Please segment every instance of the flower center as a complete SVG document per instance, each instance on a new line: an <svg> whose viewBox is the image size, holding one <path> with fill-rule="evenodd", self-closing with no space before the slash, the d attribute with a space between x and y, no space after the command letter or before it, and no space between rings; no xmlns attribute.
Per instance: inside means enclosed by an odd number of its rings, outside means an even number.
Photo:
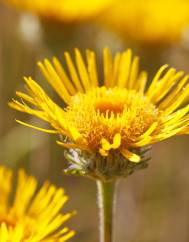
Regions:
<svg viewBox="0 0 189 242"><path fill-rule="evenodd" d="M124 147L130 146L128 145L134 142L138 137L148 130L149 127L155 122L161 122L161 117L160 112L144 95L132 90L128 90L125 88L117 88L117 87L109 89L105 87L101 87L89 91L84 94L80 93L72 97L72 100L66 110L65 117L67 124L77 129L87 140L90 147L96 149L100 148L101 140L104 138L111 143L113 142L113 138L118 132L121 136L121 142Z"/></svg>
<svg viewBox="0 0 189 242"><path fill-rule="evenodd" d="M124 109L124 104L120 102L114 102L111 100L102 100L98 102L95 105L95 110L100 112L102 114L106 114L107 112L111 113L112 112L115 114L122 113Z"/></svg>

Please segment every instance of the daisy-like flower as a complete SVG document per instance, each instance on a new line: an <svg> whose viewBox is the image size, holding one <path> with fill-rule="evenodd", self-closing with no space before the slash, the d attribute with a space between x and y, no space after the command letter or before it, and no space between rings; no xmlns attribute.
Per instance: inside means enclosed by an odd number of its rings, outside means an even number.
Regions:
<svg viewBox="0 0 189 242"><path fill-rule="evenodd" d="M47 94L31 77L25 78L27 93L17 92L17 96L21 97L21 101L13 100L10 104L11 107L18 110L35 116L49 123L54 128L50 131L20 122L26 125L51 133L58 133L62 139L56 143L68 149L67 157L74 163L73 171L78 170L85 174L92 174L93 177L103 177L125 176L131 173L136 169L146 167L146 160L144 147L176 135L186 134L189 130L189 105L183 107L183 103L187 98L189 93L188 76L184 76L182 71L178 72L173 68L167 69L167 65L162 66L154 77L150 86L146 88L147 78L147 72L139 70L139 58L136 56L132 56L132 51L128 50L122 53L117 52L114 58L108 49L104 49L104 81L101 86L98 78L96 61L94 52L86 50L86 63L80 52L76 48L75 53L75 61L70 57L69 53L65 52L65 59L67 66L68 74L57 59L54 57L52 62L46 59L38 64L42 72L47 80L63 101L68 106L59 105L54 102Z"/></svg>
<svg viewBox="0 0 189 242"><path fill-rule="evenodd" d="M110 10L103 20L109 27L117 31L126 41L130 40L131 43L135 42L136 44L144 46L163 45L168 45L173 44L181 39L182 34L184 30L188 27L189 23L189 4L188 0L131 0L127 1L123 0L119 0Z"/></svg>
<svg viewBox="0 0 189 242"><path fill-rule="evenodd" d="M37 182L34 177L26 175L23 170L19 170L17 180L16 191L13 182L13 171L0 165L0 194L1 192L0 201L0 241L3 242L61 242L66 241L74 235L74 232L65 227L62 227L65 221L69 219L74 214L72 213L62 214L60 211L68 198L64 193L63 188L57 188L46 181L37 193L36 191L37 187Z"/></svg>
<svg viewBox="0 0 189 242"><path fill-rule="evenodd" d="M67 22L82 21L90 19L95 17L103 11L108 7L109 7L112 2L112 0L92 0L88 2L87 1L87 6L85 0L55 0L57 1L51 0L16 0L3 0L6 2L20 9L31 12L43 18L48 19L56 20L62 22Z"/></svg>

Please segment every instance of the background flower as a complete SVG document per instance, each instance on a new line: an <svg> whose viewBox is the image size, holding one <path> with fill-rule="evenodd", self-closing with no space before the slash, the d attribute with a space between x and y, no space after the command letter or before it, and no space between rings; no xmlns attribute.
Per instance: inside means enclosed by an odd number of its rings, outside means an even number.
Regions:
<svg viewBox="0 0 189 242"><path fill-rule="evenodd" d="M86 5L86 1L84 0L57 0L56 2L52 0L42 0L38 1L36 0L32 1L28 0L7 0L6 2L20 9L28 11L38 15L41 17L49 19L56 20L63 22L72 22L80 20L80 21L85 20L92 18L97 15L102 11L103 11L108 7L109 7L112 1L113 0L93 0L87 3L87 8Z"/></svg>
<svg viewBox="0 0 189 242"><path fill-rule="evenodd" d="M169 1L171 0L158 0L134 0L130 1L118 0L105 17L105 18L109 27L115 30L128 42L133 43L133 42L144 47L151 46L171 45L180 40L184 31L186 30L189 24L189 2L186 0L179 1L177 0Z"/></svg>
<svg viewBox="0 0 189 242"><path fill-rule="evenodd" d="M74 213L70 213L62 214L60 211L68 198L64 193L64 189L55 187L48 182L45 183L37 193L37 182L34 177L26 175L24 171L20 169L18 175L16 190L14 194L13 177L13 173L10 169L0 166L0 191L1 195L0 202L0 240L3 242L23 242L28 241L32 242L49 241L66 241L74 235L74 232L65 227L62 227L65 221L69 219ZM9 203L11 198L13 198L13 202Z"/></svg>

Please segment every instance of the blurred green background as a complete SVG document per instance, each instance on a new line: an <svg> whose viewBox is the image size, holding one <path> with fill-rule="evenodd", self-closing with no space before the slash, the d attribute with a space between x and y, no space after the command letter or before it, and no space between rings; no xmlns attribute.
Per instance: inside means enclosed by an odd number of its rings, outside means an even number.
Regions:
<svg viewBox="0 0 189 242"><path fill-rule="evenodd" d="M42 29L37 18L33 16L19 12L5 6L0 6L0 132L0 162L16 170L20 167L24 167L28 173L36 176L41 184L46 178L59 186L64 186L70 199L65 207L65 211L76 209L78 213L68 224L72 228L76 230L78 234L70 241L81 242L98 242L98 215L96 197L96 186L94 181L79 177L70 177L63 174L63 170L66 166L62 148L55 144L56 138L44 133L27 128L16 123L15 118L27 121L28 116L9 109L7 104L14 95L15 91L23 88L23 76L31 75L41 83L44 87L49 88L37 68L36 62L46 57L50 57L55 54L61 57L64 50L70 50L77 46L82 49L93 48L97 53L100 62L100 54L103 47L108 45L113 51L122 50L129 46L115 33L99 25L88 22L79 26L70 35L73 26L69 26L69 31L63 31L59 42L60 26L52 27L56 33L52 33L54 38L47 39L46 32L52 32L50 24ZM137 172L126 180L121 180L118 190L115 228L116 242L189 242L189 151L188 147L189 137L183 136L169 139L153 146L149 168L143 171ZM178 45L167 52L167 61L174 65L178 69L182 69L189 72L189 56L187 48L182 45ZM158 68L160 63L153 65L153 59L149 62L145 60L142 64L150 73ZM30 117L30 123L40 123L40 121ZM133 46L135 55L141 52ZM153 49L150 55L153 57Z"/></svg>

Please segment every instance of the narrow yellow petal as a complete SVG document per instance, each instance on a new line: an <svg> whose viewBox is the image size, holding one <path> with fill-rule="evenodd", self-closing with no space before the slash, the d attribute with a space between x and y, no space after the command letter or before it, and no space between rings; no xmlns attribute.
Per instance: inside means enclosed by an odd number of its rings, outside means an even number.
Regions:
<svg viewBox="0 0 189 242"><path fill-rule="evenodd" d="M181 131L176 134L181 135L189 134L189 127L184 127Z"/></svg>
<svg viewBox="0 0 189 242"><path fill-rule="evenodd" d="M164 75L156 84L154 87L154 90L152 92L147 95L149 99L153 100L153 98L157 95L161 95L161 88L164 87L162 88L166 90L166 86L171 78L174 77L174 76L176 72L177 71L173 68L170 68Z"/></svg>
<svg viewBox="0 0 189 242"><path fill-rule="evenodd" d="M139 76L137 81L136 82L135 87L134 85L134 89L141 93L144 93L145 90L148 77L147 72L143 71L142 71Z"/></svg>
<svg viewBox="0 0 189 242"><path fill-rule="evenodd" d="M85 139L83 137L75 127L68 127L69 132L71 137L73 141L83 144L85 143Z"/></svg>
<svg viewBox="0 0 189 242"><path fill-rule="evenodd" d="M82 92L83 93L84 91L80 81L75 67L70 56L68 52L66 52L64 53L65 57L69 72L73 82L75 84L75 88L76 87L78 92Z"/></svg>
<svg viewBox="0 0 189 242"><path fill-rule="evenodd" d="M117 86L118 76L119 72L119 68L121 56L121 55L118 51L118 54L117 52L114 58L113 69L113 77L110 83L111 88L112 87Z"/></svg>
<svg viewBox="0 0 189 242"><path fill-rule="evenodd" d="M16 91L16 95L26 101L34 105L36 105L36 103L34 99L30 96L24 93Z"/></svg>
<svg viewBox="0 0 189 242"><path fill-rule="evenodd" d="M91 82L93 86L93 87L97 87L99 86L98 79L97 68L95 54L94 52L87 50L86 52L88 64L88 71Z"/></svg>
<svg viewBox="0 0 189 242"><path fill-rule="evenodd" d="M180 119L189 112L189 105L187 105L187 106L181 109L170 115L163 120L163 124L167 126L169 126L176 122L180 121L178 120Z"/></svg>
<svg viewBox="0 0 189 242"><path fill-rule="evenodd" d="M89 76L87 71L86 64L85 64L80 52L78 49L75 49L75 55L76 63L80 78L81 81L85 90L85 92L91 88L91 84L89 80Z"/></svg>
<svg viewBox="0 0 189 242"><path fill-rule="evenodd" d="M140 147L150 144L153 138L150 136L145 136L144 138L137 142L133 143L132 142L132 146L136 147Z"/></svg>
<svg viewBox="0 0 189 242"><path fill-rule="evenodd" d="M46 71L47 71L49 75L49 79L48 80L50 84L62 99L67 103L69 103L70 99L70 96L64 84L51 64L46 58L44 61L44 66L46 67ZM39 66L41 66L43 65L39 63Z"/></svg>
<svg viewBox="0 0 189 242"><path fill-rule="evenodd" d="M118 79L117 86L121 88L128 88L128 83L130 72L131 63L132 53L130 49L126 51L122 54L120 62L119 73Z"/></svg>
<svg viewBox="0 0 189 242"><path fill-rule="evenodd" d="M70 231L68 234L63 236L64 237L60 239L60 242L62 242L66 241L71 238L75 235L75 231Z"/></svg>
<svg viewBox="0 0 189 242"><path fill-rule="evenodd" d="M141 159L140 156L131 152L127 149L121 149L121 153L124 157L130 161L135 163L139 163Z"/></svg>
<svg viewBox="0 0 189 242"><path fill-rule="evenodd" d="M106 151L110 150L111 148L111 144L108 142L109 141L104 138L102 138L101 141L102 149Z"/></svg>
<svg viewBox="0 0 189 242"><path fill-rule="evenodd" d="M56 57L53 57L53 63L57 72L61 79L64 84L71 95L77 94L76 93L75 87L72 84L66 73L64 69Z"/></svg>
<svg viewBox="0 0 189 242"><path fill-rule="evenodd" d="M99 152L102 156L108 156L109 152L110 151L105 150L101 148L100 147Z"/></svg>
<svg viewBox="0 0 189 242"><path fill-rule="evenodd" d="M65 143L60 141L56 141L57 144L64 147L69 149L73 148L77 148L83 150L89 150L87 146L79 144L71 143Z"/></svg>
<svg viewBox="0 0 189 242"><path fill-rule="evenodd" d="M113 140L113 144L110 146L114 149L116 149L120 147L121 143L121 136L118 132L114 137Z"/></svg>
<svg viewBox="0 0 189 242"><path fill-rule="evenodd" d="M151 135L156 128L158 124L157 122L153 122L155 123L151 123L153 124L148 128L146 132L138 137L137 136L137 140L140 140L146 138L146 137Z"/></svg>
<svg viewBox="0 0 189 242"><path fill-rule="evenodd" d="M8 242L9 238L8 237L8 230L6 225L3 221L0 226L0 238L1 242Z"/></svg>
<svg viewBox="0 0 189 242"><path fill-rule="evenodd" d="M163 65L158 71L153 79L151 84L146 93L147 96L152 95L154 93L155 89L155 87L161 76L164 71L168 66L167 64L165 65Z"/></svg>
<svg viewBox="0 0 189 242"><path fill-rule="evenodd" d="M175 86L175 89L161 102L159 106L160 109L165 109L171 104L178 94L182 89L186 83L189 79L189 75L185 76L178 84L176 88Z"/></svg>
<svg viewBox="0 0 189 242"><path fill-rule="evenodd" d="M183 102L188 94L189 88L189 83L183 90L178 97L176 97L174 101L170 106L166 108L165 112L167 115L170 114L176 110Z"/></svg>
<svg viewBox="0 0 189 242"><path fill-rule="evenodd" d="M139 71L139 58L137 55L132 62L131 67L130 76L128 84L128 89L133 89L137 79Z"/></svg>
<svg viewBox="0 0 189 242"><path fill-rule="evenodd" d="M105 48L103 54L104 70L104 84L106 87L110 87L111 79L112 79L113 63L111 54L108 48Z"/></svg>
<svg viewBox="0 0 189 242"><path fill-rule="evenodd" d="M158 102L165 97L165 96L171 89L180 78L182 77L183 73L182 71L179 72L174 75L174 71L172 77L168 77L164 79L161 80L159 85L158 86L156 90L156 93L151 100L152 100L153 103L157 103Z"/></svg>
<svg viewBox="0 0 189 242"><path fill-rule="evenodd" d="M30 128L34 128L33 129L48 133L55 134L59 133L58 132L57 130L51 130L38 127L28 124L19 120L17 120L15 121L21 124Z"/></svg>

